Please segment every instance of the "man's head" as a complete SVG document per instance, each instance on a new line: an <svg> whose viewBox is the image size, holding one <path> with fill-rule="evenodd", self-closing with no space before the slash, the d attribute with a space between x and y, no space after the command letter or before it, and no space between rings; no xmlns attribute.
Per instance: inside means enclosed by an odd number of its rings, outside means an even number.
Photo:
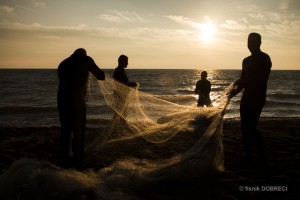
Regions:
<svg viewBox="0 0 300 200"><path fill-rule="evenodd" d="M76 55L83 56L87 56L86 50L82 48L79 48L75 50L73 54Z"/></svg>
<svg viewBox="0 0 300 200"><path fill-rule="evenodd" d="M248 37L248 48L251 53L254 53L260 51L261 39L261 35L257 33L250 33Z"/></svg>
<svg viewBox="0 0 300 200"><path fill-rule="evenodd" d="M206 71L202 71L201 75L201 79L206 79L207 77L207 72Z"/></svg>
<svg viewBox="0 0 300 200"><path fill-rule="evenodd" d="M125 55L121 55L120 57L119 55L118 61L119 65L118 66L120 67L127 68L128 62L128 57Z"/></svg>

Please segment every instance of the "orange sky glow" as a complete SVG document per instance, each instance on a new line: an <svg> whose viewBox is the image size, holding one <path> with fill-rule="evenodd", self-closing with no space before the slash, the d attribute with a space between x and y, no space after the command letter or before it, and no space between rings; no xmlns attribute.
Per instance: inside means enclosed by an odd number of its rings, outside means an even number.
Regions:
<svg viewBox="0 0 300 200"><path fill-rule="evenodd" d="M250 32L259 32L262 36L262 50L270 55L273 63L273 69L287 69L300 70L300 1L294 0L277 0L271 1L251 0L194 0L186 1L176 0L150 1L130 0L126 1L120 0L91 0L87 1L73 0L2 0L0 4L0 68L56 68L62 60L72 54L74 50L80 47L85 48L87 52L101 68L115 68L117 64L117 59L120 54L126 54L129 58L129 68L170 69L241 69L242 59L250 54L247 48L247 37Z"/></svg>

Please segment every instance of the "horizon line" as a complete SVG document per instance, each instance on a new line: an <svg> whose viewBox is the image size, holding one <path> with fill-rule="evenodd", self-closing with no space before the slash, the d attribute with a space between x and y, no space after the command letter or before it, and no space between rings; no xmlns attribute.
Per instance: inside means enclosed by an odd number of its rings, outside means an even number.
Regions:
<svg viewBox="0 0 300 200"><path fill-rule="evenodd" d="M220 68L216 69L216 68L209 69L205 68L200 68L201 67L197 68L127 68L127 70L204 70L208 71L219 70L242 70L242 68ZM56 70L57 68L58 67L53 68L51 67L43 68L25 68L13 67L11 68L0 68L0 70L7 70L12 69L20 70L24 69L25 70ZM278 68L274 68L270 70L278 70L285 71L283 70L294 71L300 71L300 67L299 69L288 69ZM108 70L112 69L116 69L114 68L99 68L102 70L108 69Z"/></svg>

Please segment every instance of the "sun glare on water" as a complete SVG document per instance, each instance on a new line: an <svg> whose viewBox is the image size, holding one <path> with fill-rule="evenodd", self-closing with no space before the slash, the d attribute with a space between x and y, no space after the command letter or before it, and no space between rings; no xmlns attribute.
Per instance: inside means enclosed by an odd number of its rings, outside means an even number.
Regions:
<svg viewBox="0 0 300 200"><path fill-rule="evenodd" d="M200 25L200 34L199 36L202 41L206 43L208 43L212 42L214 34L215 34L216 30L216 28L213 23L209 22L205 23Z"/></svg>

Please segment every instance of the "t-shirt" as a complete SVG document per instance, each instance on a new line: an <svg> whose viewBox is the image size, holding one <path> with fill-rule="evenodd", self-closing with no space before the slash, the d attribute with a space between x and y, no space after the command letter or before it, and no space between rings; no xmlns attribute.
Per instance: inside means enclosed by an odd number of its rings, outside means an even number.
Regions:
<svg viewBox="0 0 300 200"><path fill-rule="evenodd" d="M124 68L118 67L117 67L114 72L113 77L116 80L126 85L129 85L129 81L128 77Z"/></svg>
<svg viewBox="0 0 300 200"><path fill-rule="evenodd" d="M238 89L240 90L244 89L243 97L244 96L254 98L256 95L258 99L259 98L265 98L267 89L267 83L272 65L270 57L266 53L262 52L258 52L260 53L253 54L243 60L243 64L241 77L238 82Z"/></svg>
<svg viewBox="0 0 300 200"><path fill-rule="evenodd" d="M105 79L105 75L103 71L97 66L92 58L88 56L84 56L78 55L73 54L68 58L61 62L58 68L59 84L58 95L64 98L68 97L72 98L74 91L80 93L84 96L86 92L86 86L89 72L90 72L99 80L103 80Z"/></svg>

